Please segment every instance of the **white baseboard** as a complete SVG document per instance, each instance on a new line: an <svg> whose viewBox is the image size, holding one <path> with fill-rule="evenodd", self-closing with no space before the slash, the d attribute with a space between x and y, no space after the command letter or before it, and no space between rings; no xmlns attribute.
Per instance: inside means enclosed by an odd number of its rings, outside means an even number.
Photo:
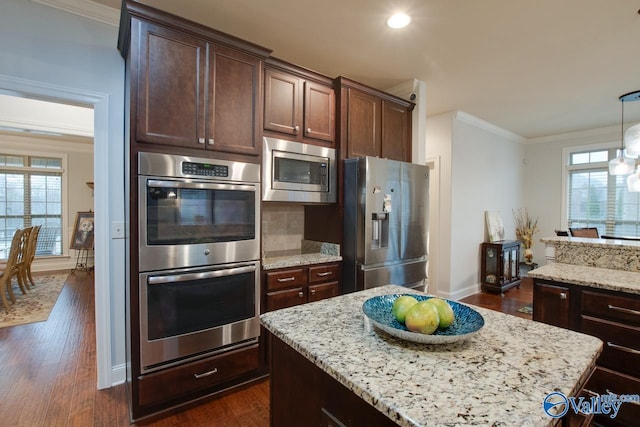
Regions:
<svg viewBox="0 0 640 427"><path fill-rule="evenodd" d="M481 290L481 286L479 283L474 285L469 286L463 289L457 290L455 292L439 293L438 296L455 301L459 300L480 292Z"/></svg>
<svg viewBox="0 0 640 427"><path fill-rule="evenodd" d="M112 372L111 376L112 382L111 386L118 386L116 385L123 384L126 380L126 364L121 364L112 367Z"/></svg>

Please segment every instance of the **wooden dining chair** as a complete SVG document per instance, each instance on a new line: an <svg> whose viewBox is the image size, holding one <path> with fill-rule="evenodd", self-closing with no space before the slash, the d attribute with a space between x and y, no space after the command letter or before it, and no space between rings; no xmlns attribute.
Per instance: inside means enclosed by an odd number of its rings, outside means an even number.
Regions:
<svg viewBox="0 0 640 427"><path fill-rule="evenodd" d="M12 290L11 281L12 277L16 275L17 271L17 262L18 256L22 243L24 231L22 229L18 229L14 234L6 262L0 264L0 270L2 270L0 277L0 296L6 310L9 311L10 307L7 298L7 294L8 294L12 302L15 302L15 297Z"/></svg>
<svg viewBox="0 0 640 427"><path fill-rule="evenodd" d="M597 228L595 227L585 227L583 228L569 228L570 233L572 237L598 238L599 238L599 233Z"/></svg>
<svg viewBox="0 0 640 427"><path fill-rule="evenodd" d="M35 285L31 271L31 265L35 257L37 242L41 225L33 226L26 241L26 245L24 250L23 261L22 265L20 267L20 274L25 285L29 289Z"/></svg>

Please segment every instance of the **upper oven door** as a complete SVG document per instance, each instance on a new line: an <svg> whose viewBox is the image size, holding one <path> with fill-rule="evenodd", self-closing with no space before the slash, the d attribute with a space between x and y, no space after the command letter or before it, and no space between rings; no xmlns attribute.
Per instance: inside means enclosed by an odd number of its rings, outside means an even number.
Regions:
<svg viewBox="0 0 640 427"><path fill-rule="evenodd" d="M148 176L139 176L140 209L139 216L139 271L149 271L199 266L259 259L259 205L260 201L258 184L236 184L184 179L171 179Z"/></svg>

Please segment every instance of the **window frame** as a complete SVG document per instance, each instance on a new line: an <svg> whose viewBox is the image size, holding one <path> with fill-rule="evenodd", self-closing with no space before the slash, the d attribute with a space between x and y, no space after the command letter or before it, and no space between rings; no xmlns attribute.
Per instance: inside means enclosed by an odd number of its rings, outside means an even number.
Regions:
<svg viewBox="0 0 640 427"><path fill-rule="evenodd" d="M569 189L569 176L572 171L583 169L590 170L600 167L606 168L608 173L608 162L614 157L609 157L606 162L590 163L575 165L570 165L570 159L572 154L583 152L589 152L606 150L615 157L616 151L620 149L620 141L610 141L608 142L562 147L562 198L560 223L562 229L568 229ZM612 180L608 178L607 185L608 191L612 191ZM610 225L611 220L607 217L605 220L605 228ZM636 164L639 164L640 160L636 160ZM605 229L605 232L600 234L608 234Z"/></svg>
<svg viewBox="0 0 640 427"><path fill-rule="evenodd" d="M3 147L1 151L4 154L25 157L23 156L34 157L44 157L61 159L61 189L62 193L61 198L61 223L62 227L61 234L61 255L40 255L37 259L57 259L70 256L69 242L68 193L68 154L57 151L49 151L37 149L31 149L28 147L23 150L16 149L11 147ZM39 170L46 171L47 169L43 168L33 167L34 170ZM58 172L58 169L48 169L49 172ZM10 169L20 170L21 168L6 167Z"/></svg>

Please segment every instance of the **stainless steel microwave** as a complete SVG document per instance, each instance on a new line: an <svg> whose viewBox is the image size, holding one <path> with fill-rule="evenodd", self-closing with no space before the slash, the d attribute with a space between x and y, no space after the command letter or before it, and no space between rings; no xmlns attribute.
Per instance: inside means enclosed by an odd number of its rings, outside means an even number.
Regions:
<svg viewBox="0 0 640 427"><path fill-rule="evenodd" d="M264 201L298 202L305 203L335 203L337 199L337 184L335 150L331 148L299 143L275 138L264 137L263 144L264 163L262 184Z"/></svg>

